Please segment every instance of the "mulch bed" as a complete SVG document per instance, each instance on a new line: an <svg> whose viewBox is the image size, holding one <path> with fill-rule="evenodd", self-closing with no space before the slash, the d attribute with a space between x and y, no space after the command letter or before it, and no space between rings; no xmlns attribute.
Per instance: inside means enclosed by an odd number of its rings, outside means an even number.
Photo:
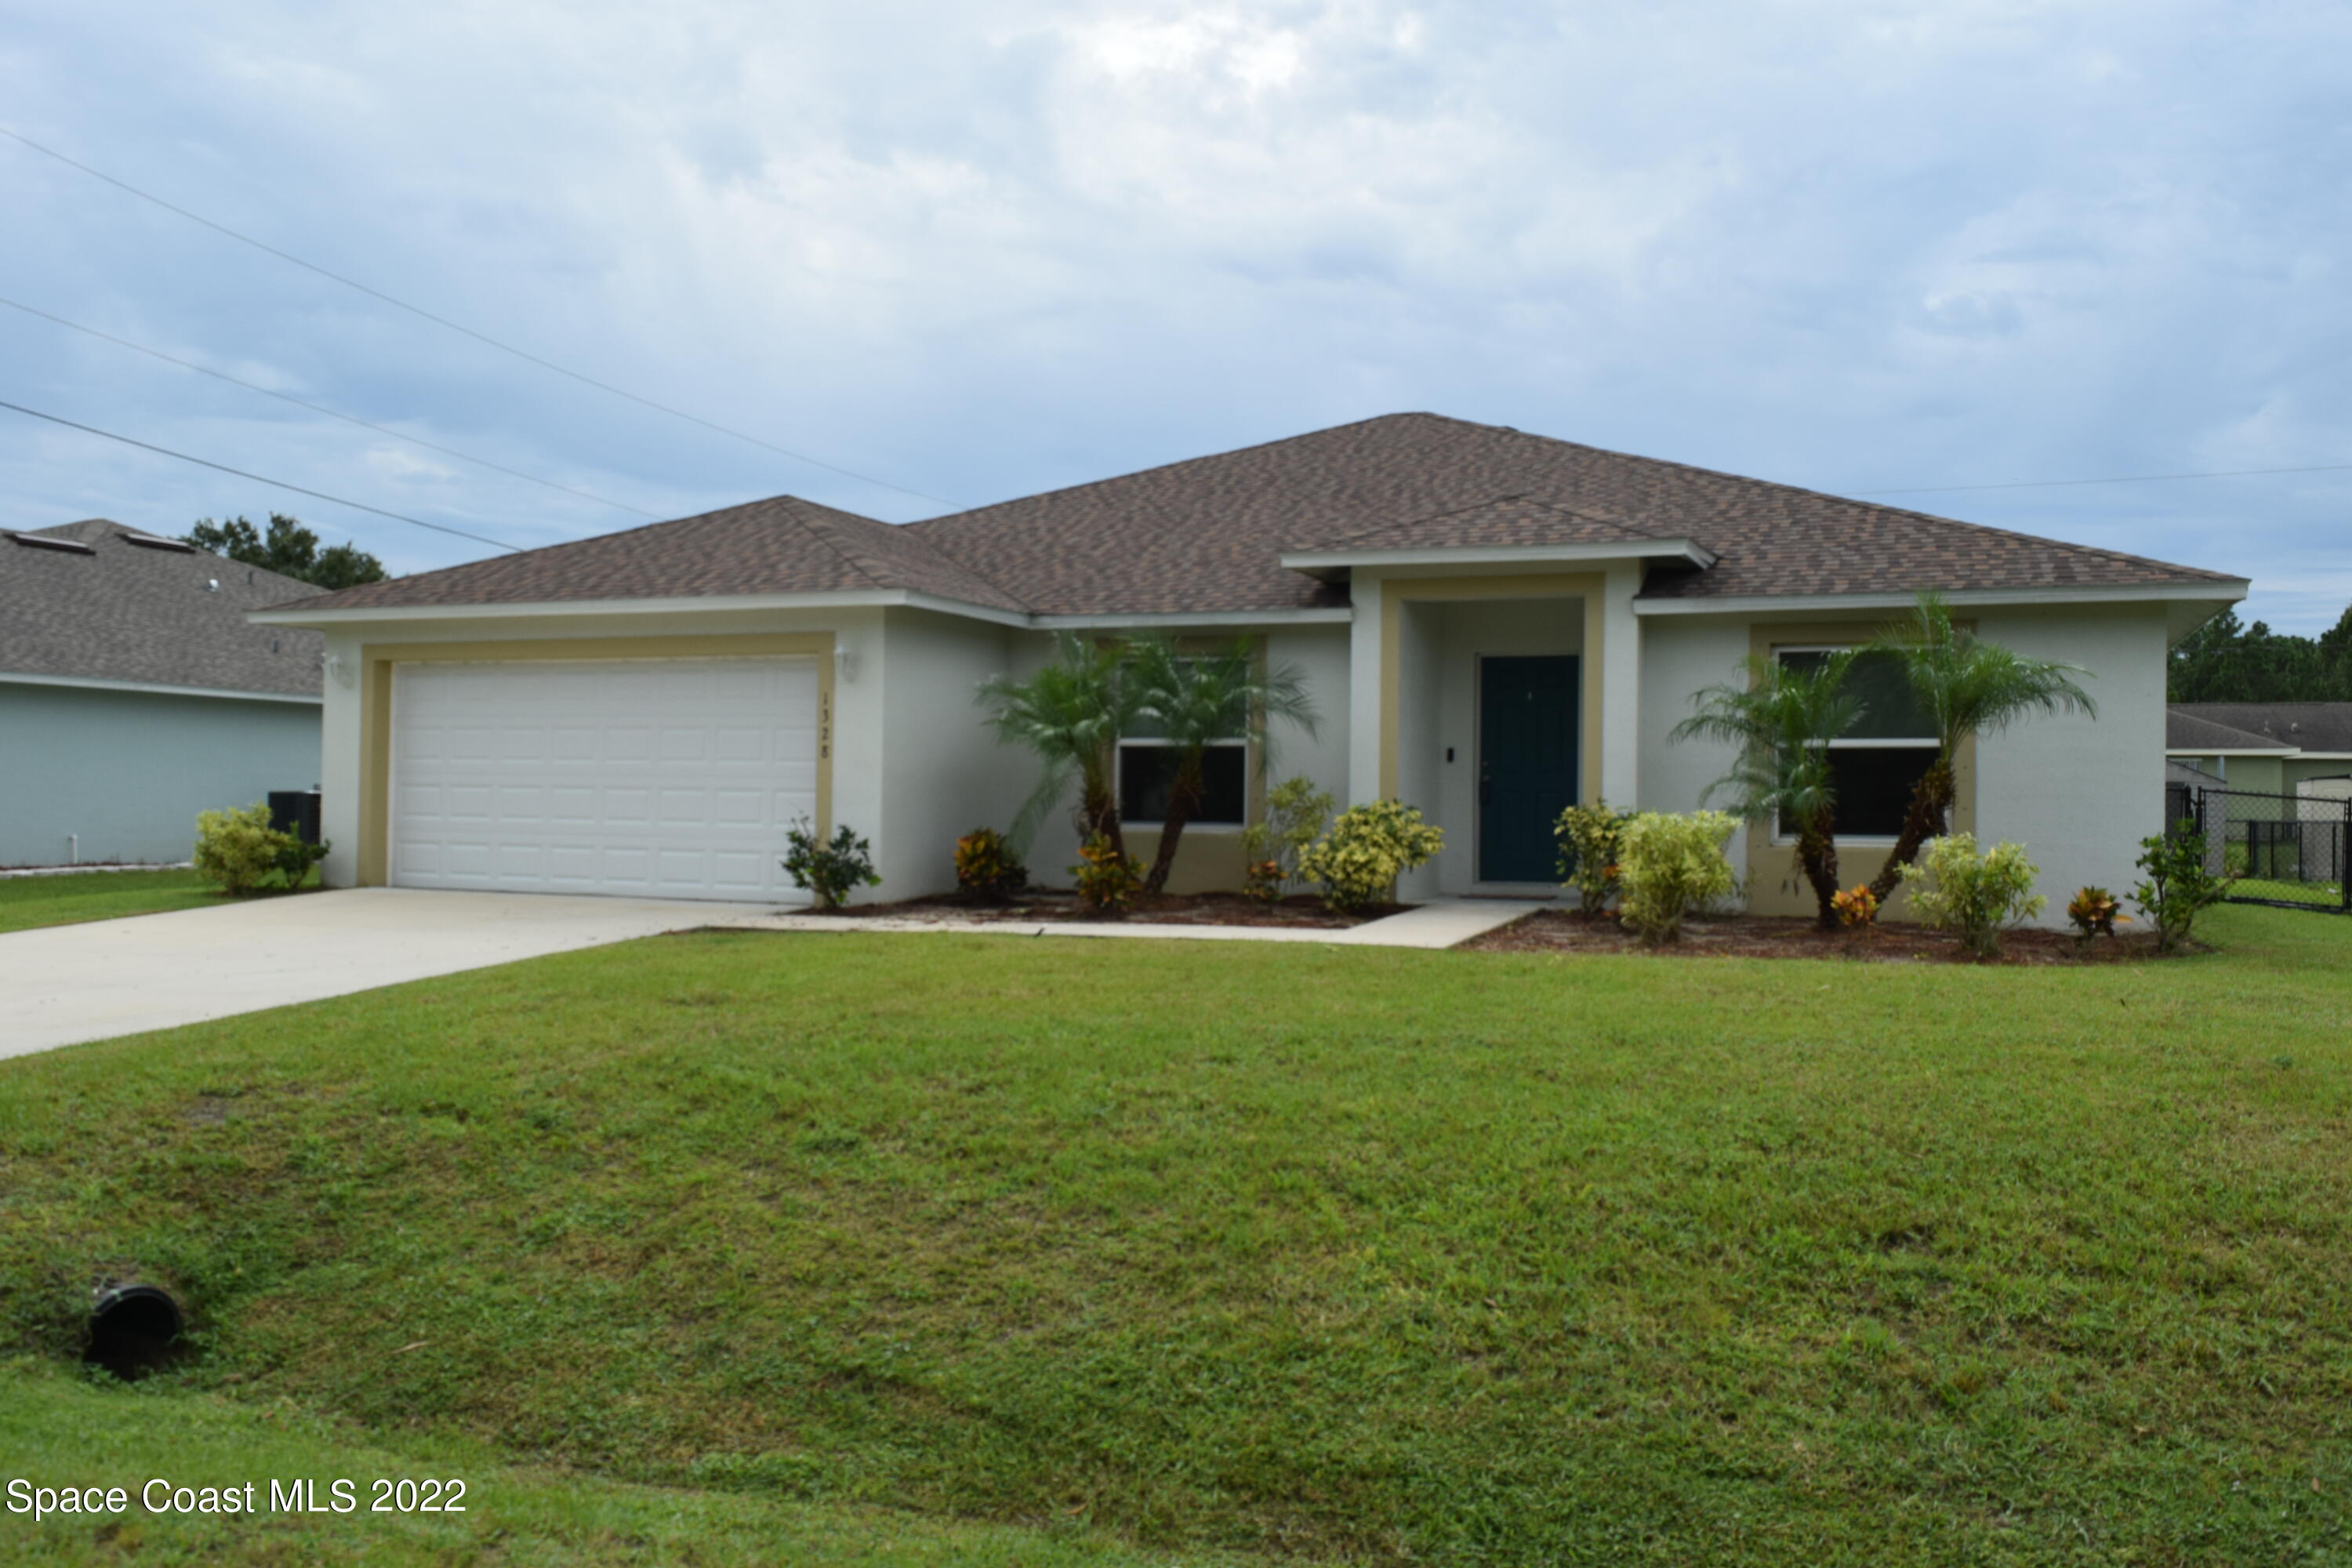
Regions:
<svg viewBox="0 0 2352 1568"><path fill-rule="evenodd" d="M1590 918L1572 910L1545 910L1463 944L1465 950L1523 952L1653 953L1669 957L1836 958L1875 963L1970 963L1954 934L1900 922L1858 931L1822 931L1811 919L1744 915L1685 921L1681 942L1651 949L1609 917ZM2028 928L2003 934L2001 964L2072 965L2137 962L2157 957L2154 934L2137 932L2081 943L2071 933Z"/></svg>
<svg viewBox="0 0 2352 1568"><path fill-rule="evenodd" d="M1344 930L1409 909L1408 905L1381 906L1350 915L1333 914L1313 895L1292 895L1271 906L1229 892L1136 898L1123 918L1085 910L1071 890L1034 888L1003 904L979 902L958 893L885 903L860 904L832 912L834 917L849 920L878 918L1016 923L1088 922L1121 918L1141 923Z"/></svg>

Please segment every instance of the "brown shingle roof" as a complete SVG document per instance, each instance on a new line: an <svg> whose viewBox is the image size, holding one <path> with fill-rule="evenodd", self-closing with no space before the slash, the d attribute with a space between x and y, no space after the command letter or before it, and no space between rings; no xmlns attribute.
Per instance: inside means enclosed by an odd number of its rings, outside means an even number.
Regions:
<svg viewBox="0 0 2352 1568"><path fill-rule="evenodd" d="M1319 542L1562 542L1573 539L1696 539L1720 557L1706 571L1654 572L1643 593L1649 599L2105 586L2161 588L2233 582L2217 574L1427 414L1392 415L895 528L789 497L348 591L317 603L318 609L903 588L1003 609L1067 615L1252 612L1347 604L1346 589L1282 567L1281 551Z"/></svg>
<svg viewBox="0 0 2352 1568"><path fill-rule="evenodd" d="M985 577L920 542L900 528L793 497L779 497L699 515L355 587L302 606L335 610L425 605L457 605L902 589L1017 612L1024 606Z"/></svg>
<svg viewBox="0 0 2352 1568"><path fill-rule="evenodd" d="M1509 548L1589 544L1643 546L1663 543L1658 535L1529 497L1503 496L1471 506L1335 538L1288 544L1286 549L1329 552L1458 548Z"/></svg>
<svg viewBox="0 0 2352 1568"><path fill-rule="evenodd" d="M1041 613L1131 613L1293 607L1328 602L1331 590L1279 566L1280 544L1373 532L1517 496L1659 538L1695 538L1721 557L1712 569L1654 574L1644 595L1652 598L2084 586L2156 586L2235 581L2215 574L1429 414L1396 414L908 526L962 562L985 564L990 576Z"/></svg>

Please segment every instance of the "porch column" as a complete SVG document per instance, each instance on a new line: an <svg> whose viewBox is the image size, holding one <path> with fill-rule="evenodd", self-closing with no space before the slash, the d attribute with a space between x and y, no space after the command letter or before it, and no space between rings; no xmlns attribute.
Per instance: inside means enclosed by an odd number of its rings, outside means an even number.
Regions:
<svg viewBox="0 0 2352 1568"><path fill-rule="evenodd" d="M1639 563L1614 567L1606 571L1598 630L1601 654L1601 695L1600 787L1602 796L1612 805L1629 809L1638 805L1639 704L1641 687L1641 632L1633 602L1643 582L1643 569Z"/></svg>
<svg viewBox="0 0 2352 1568"><path fill-rule="evenodd" d="M1382 681L1383 593L1381 574L1359 570L1351 574L1350 593L1352 606L1349 691L1349 772L1347 795L1341 807L1370 802L1381 796L1381 760L1384 750Z"/></svg>

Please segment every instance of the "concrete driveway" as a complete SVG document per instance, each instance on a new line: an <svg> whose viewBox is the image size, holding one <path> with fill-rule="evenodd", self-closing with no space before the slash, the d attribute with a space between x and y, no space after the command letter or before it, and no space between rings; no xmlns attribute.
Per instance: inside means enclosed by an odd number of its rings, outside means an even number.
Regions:
<svg viewBox="0 0 2352 1568"><path fill-rule="evenodd" d="M333 891L0 934L0 1058L194 1022L774 911L772 905L372 889Z"/></svg>

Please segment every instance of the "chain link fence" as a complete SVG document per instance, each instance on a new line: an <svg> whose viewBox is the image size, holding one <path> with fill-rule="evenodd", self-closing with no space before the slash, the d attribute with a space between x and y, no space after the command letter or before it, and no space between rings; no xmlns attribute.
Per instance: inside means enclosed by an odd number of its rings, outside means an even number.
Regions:
<svg viewBox="0 0 2352 1568"><path fill-rule="evenodd" d="M2234 878L2228 901L2352 912L2352 802L2333 795L2287 795L2176 784L2167 785L2168 833L2202 832L2207 845L2208 870Z"/></svg>

